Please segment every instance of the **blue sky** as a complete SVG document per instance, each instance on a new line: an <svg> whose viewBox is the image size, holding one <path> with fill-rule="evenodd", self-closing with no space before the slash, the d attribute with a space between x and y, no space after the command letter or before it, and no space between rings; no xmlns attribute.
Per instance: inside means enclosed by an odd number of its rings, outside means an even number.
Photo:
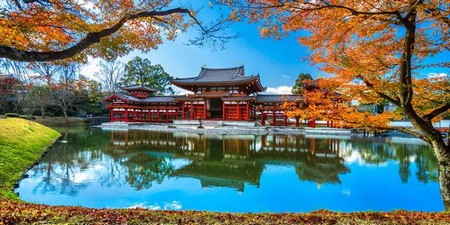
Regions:
<svg viewBox="0 0 450 225"><path fill-rule="evenodd" d="M240 33L242 36L236 39L232 40L226 45L224 50L214 50L210 48L200 48L197 46L189 46L185 44L195 34L195 30L190 30L186 33L182 33L173 41L166 41L157 49L144 54L136 51L119 60L126 62L136 56L149 59L154 64L161 64L163 67L171 76L179 78L197 76L201 66L216 68L236 67L244 64L247 75L260 74L262 85L268 88L267 92L276 93L285 93L290 91L290 87L294 84L298 74L302 72L311 74L315 79L320 74L325 74L316 67L304 60L309 54L308 49L302 46L297 42L295 33L280 40L274 40L273 38L263 39L260 36L257 24L249 24L245 22L231 24L230 32ZM199 14L200 19L205 21L205 18L217 18L218 10L212 10L207 7L203 7ZM97 71L98 60L91 60L90 64L85 67L82 72L86 75L90 75ZM419 75L424 77L429 73L443 73L450 74L449 69L441 69L431 68L421 72ZM449 52L440 55L430 60L444 60L450 58Z"/></svg>

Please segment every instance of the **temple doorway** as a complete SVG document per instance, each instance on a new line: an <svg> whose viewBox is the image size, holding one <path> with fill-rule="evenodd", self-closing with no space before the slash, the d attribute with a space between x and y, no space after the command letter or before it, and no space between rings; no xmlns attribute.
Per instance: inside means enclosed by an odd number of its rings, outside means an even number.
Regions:
<svg viewBox="0 0 450 225"><path fill-rule="evenodd" d="M222 107L223 107L222 103L222 99L220 98L211 98L209 102L210 104L210 118L213 119L222 119Z"/></svg>

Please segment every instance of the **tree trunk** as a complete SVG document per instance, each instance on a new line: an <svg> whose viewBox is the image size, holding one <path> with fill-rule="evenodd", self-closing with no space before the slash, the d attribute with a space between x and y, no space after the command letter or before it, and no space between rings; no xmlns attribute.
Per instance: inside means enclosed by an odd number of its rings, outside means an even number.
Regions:
<svg viewBox="0 0 450 225"><path fill-rule="evenodd" d="M45 112L44 107L41 106L40 109L41 114L42 118L45 118Z"/></svg>
<svg viewBox="0 0 450 225"><path fill-rule="evenodd" d="M67 108L66 104L65 104L64 100L63 100L60 105L62 111L64 115L66 121L68 121Z"/></svg>
<svg viewBox="0 0 450 225"><path fill-rule="evenodd" d="M65 108L62 109L66 122L67 121L68 121L67 109Z"/></svg>
<svg viewBox="0 0 450 225"><path fill-rule="evenodd" d="M438 170L439 168L439 178L441 195L445 208L446 211L450 211L450 162L441 162L440 160Z"/></svg>

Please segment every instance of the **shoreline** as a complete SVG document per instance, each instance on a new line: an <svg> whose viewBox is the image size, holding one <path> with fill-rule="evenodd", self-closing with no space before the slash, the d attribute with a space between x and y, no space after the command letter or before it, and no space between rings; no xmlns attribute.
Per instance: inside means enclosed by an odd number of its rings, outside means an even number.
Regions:
<svg viewBox="0 0 450 225"><path fill-rule="evenodd" d="M142 130L153 131L176 132L180 132L202 134L220 134L225 135L229 134L240 135L268 135L272 134L289 135L301 135L316 134L346 136L360 136L359 134L351 132L351 129L329 128L325 127L315 128L293 127L251 127L229 126L210 126L206 125L202 128L198 128L198 126L194 125L153 124L141 123L132 123L115 122L111 123L104 123L96 127L106 130Z"/></svg>

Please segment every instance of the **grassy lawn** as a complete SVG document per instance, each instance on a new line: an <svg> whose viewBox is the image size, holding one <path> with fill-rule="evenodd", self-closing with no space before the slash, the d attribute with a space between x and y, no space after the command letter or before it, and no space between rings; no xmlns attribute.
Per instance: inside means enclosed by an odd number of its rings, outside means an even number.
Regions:
<svg viewBox="0 0 450 225"><path fill-rule="evenodd" d="M16 118L0 119L0 193L4 196L13 196L12 190L15 183L17 183L28 168L32 165L40 158L50 144L51 145L60 135L59 133L45 126L27 120Z"/></svg>
<svg viewBox="0 0 450 225"><path fill-rule="evenodd" d="M398 211L385 213L379 212L339 213L325 211L318 211L310 213L284 213L280 214L268 213L252 213L248 214L204 212L194 211L156 211L141 209L92 209L80 207L65 207L26 203L13 197L14 195L12 191L13 185L19 181L23 173L41 157L47 147L59 136L58 132L34 122L12 118L0 120L0 224L138 224L450 224L450 213L429 213Z"/></svg>

